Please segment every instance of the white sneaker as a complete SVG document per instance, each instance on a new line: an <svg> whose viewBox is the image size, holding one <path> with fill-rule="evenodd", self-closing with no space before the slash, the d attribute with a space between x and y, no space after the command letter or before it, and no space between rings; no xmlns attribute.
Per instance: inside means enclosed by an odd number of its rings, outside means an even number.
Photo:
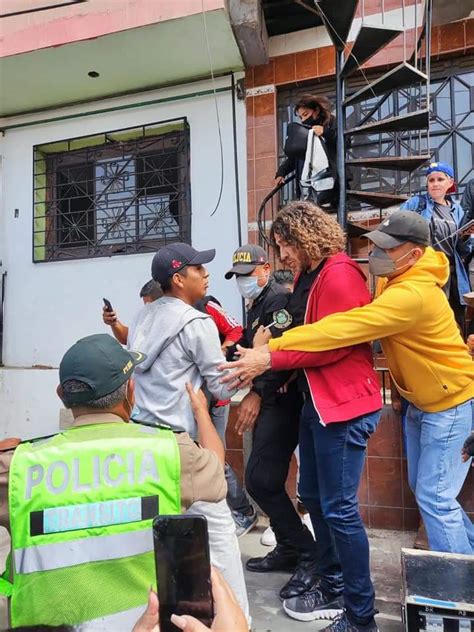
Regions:
<svg viewBox="0 0 474 632"><path fill-rule="evenodd" d="M304 513L301 518L304 525L308 528L312 535L315 540L315 536L313 527L309 513Z"/></svg>
<svg viewBox="0 0 474 632"><path fill-rule="evenodd" d="M269 526L264 532L261 537L260 539L260 543L265 546L269 546L273 547L277 545L275 535L271 527Z"/></svg>

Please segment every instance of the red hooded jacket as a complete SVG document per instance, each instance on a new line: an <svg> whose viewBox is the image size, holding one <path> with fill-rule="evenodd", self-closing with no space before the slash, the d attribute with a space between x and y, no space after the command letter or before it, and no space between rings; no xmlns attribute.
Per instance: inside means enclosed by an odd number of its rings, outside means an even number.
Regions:
<svg viewBox="0 0 474 632"><path fill-rule="evenodd" d="M367 343L324 352L277 351L271 353L271 365L273 370L294 369L302 368L305 372L314 406L323 424L347 421L379 410L382 406L379 381L373 366L371 346ZM357 263L343 252L328 258L320 273L315 280L309 292L304 323L308 324L318 321L330 314L347 311L353 308L365 305L371 301L365 277Z"/></svg>

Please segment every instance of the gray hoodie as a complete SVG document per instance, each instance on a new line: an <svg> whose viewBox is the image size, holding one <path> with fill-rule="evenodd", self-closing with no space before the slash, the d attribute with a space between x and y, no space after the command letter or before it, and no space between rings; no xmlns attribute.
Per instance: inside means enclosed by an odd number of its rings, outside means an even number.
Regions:
<svg viewBox="0 0 474 632"><path fill-rule="evenodd" d="M146 361L136 367L134 374L135 384L136 404L138 408L134 413L134 417L142 421L163 422L175 428L184 430L196 439L197 430L185 384L190 382L196 391L205 381L205 385L216 400L227 400L236 392L220 382L223 375L216 367L224 361L216 325L210 317L177 298L165 296L144 306L139 312L129 328L127 345L129 349L139 351L147 355Z"/></svg>

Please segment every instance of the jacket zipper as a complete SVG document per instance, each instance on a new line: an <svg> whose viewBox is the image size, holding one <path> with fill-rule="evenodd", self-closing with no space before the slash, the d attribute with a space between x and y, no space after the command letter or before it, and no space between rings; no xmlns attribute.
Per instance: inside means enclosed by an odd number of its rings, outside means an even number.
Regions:
<svg viewBox="0 0 474 632"><path fill-rule="evenodd" d="M306 370L304 367L303 371L308 384L311 399L314 407L319 418L319 423L326 428L326 424L323 420L316 403L310 384ZM307 321L307 316L310 300L315 290L317 283L319 284L321 272L317 278L310 290L305 310L304 324L308 324Z"/></svg>

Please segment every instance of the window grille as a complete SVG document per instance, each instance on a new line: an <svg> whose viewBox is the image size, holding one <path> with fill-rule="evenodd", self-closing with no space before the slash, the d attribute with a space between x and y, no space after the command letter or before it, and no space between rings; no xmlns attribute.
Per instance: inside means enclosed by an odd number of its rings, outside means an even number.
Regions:
<svg viewBox="0 0 474 632"><path fill-rule="evenodd" d="M38 262L76 259L137 253L152 252L161 246L174 241L190 242L191 220L189 158L189 129L186 119L180 118L147 125L36 146L34 152L33 261Z"/></svg>

